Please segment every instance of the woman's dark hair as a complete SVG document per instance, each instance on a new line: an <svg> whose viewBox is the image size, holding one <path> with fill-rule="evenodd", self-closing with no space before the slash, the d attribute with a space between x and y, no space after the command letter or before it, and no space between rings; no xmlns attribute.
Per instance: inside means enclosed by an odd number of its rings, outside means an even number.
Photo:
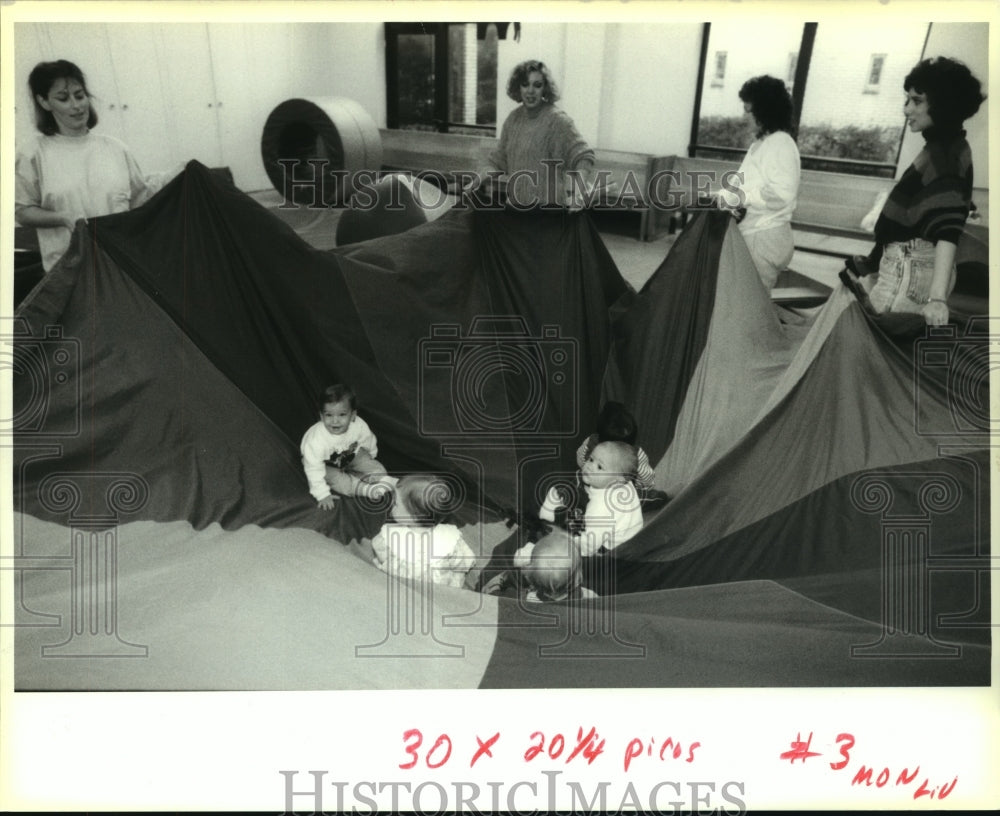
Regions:
<svg viewBox="0 0 1000 816"><path fill-rule="evenodd" d="M58 126L52 112L42 108L37 97L47 98L53 85L60 79L77 81L88 98L92 97L87 87L85 78L80 68L73 63L66 60L58 60L51 62L41 62L34 67L28 78L28 84L35 112L36 128L45 135L53 135L59 132ZM98 119L94 106L90 105L87 127L92 128L97 124Z"/></svg>
<svg viewBox="0 0 1000 816"><path fill-rule="evenodd" d="M340 402L345 400L349 403L351 410L357 410L357 405L356 396L353 390L349 386L342 384L336 384L323 389L318 398L318 407L321 413L326 405Z"/></svg>
<svg viewBox="0 0 1000 816"><path fill-rule="evenodd" d="M621 402L609 401L602 406L597 419L597 433L599 441L622 441L634 446L638 431L637 423L633 416Z"/></svg>
<svg viewBox="0 0 1000 816"><path fill-rule="evenodd" d="M743 102L750 104L750 109L760 127L756 135L759 138L773 132L784 131L792 134L792 122L793 106L791 96L782 80L766 75L761 75L747 80L741 88L738 95Z"/></svg>
<svg viewBox="0 0 1000 816"><path fill-rule="evenodd" d="M904 91L914 90L927 96L928 112L935 125L948 130L959 129L965 120L975 114L986 97L981 93L981 83L963 62L945 57L938 57L921 60L904 79Z"/></svg>
<svg viewBox="0 0 1000 816"><path fill-rule="evenodd" d="M521 102L520 86L527 84L529 75L533 72L538 72L542 74L545 84L542 97L545 101L553 103L559 100L560 94L558 87L548 67L540 61L534 60L528 60L517 65L512 71L508 80L506 91L507 96L515 102Z"/></svg>

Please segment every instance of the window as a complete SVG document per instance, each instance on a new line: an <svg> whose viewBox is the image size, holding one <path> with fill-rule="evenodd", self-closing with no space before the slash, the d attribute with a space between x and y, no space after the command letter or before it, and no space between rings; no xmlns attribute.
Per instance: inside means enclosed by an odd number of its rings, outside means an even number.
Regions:
<svg viewBox="0 0 1000 816"><path fill-rule="evenodd" d="M497 43L500 36L496 24L454 23L386 23L387 123L389 128L486 135L496 135L497 70Z"/></svg>
<svg viewBox="0 0 1000 816"><path fill-rule="evenodd" d="M902 111L904 77L922 57L929 29L927 22L910 22L900 19L891 24L860 28L852 21L831 20L817 24L811 49L807 87L799 104L798 144L805 168L894 178L905 127ZM845 55L845 43L852 44Z"/></svg>
<svg viewBox="0 0 1000 816"><path fill-rule="evenodd" d="M789 69L789 54L797 54L802 35L802 24L771 20L765 23L752 23L748 21L713 23L707 27L703 49L705 56L704 75L697 101L698 107L695 118L696 129L691 142L697 147L696 155L707 157L733 158L741 156L754 137L753 122L745 114L738 93L744 82L753 76L764 74L784 78ZM764 42L768 43L767 49L759 46Z"/></svg>
<svg viewBox="0 0 1000 816"><path fill-rule="evenodd" d="M747 21L705 24L700 72L703 78L698 89L689 155L740 160L753 137L753 126L744 115L737 91L748 78L764 74L783 78L792 95L794 106L793 123L804 168L893 178L905 127L901 113L903 77L921 59L930 25L897 21L889 25L860 29L852 22L795 23L772 20L753 23ZM722 69L730 74L725 90L718 80L720 54L726 55ZM899 91L900 100L897 104L881 92L883 88ZM758 48L761 41L770 44L767 49Z"/></svg>
<svg viewBox="0 0 1000 816"><path fill-rule="evenodd" d="M867 80L865 88L865 93L878 93L884 65L886 60L886 54L872 54L867 76Z"/></svg>

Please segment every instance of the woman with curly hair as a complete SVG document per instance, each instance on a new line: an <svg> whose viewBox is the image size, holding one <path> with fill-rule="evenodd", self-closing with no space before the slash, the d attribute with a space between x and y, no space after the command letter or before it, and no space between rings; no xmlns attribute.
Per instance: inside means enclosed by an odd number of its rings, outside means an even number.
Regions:
<svg viewBox="0 0 1000 816"><path fill-rule="evenodd" d="M875 225L876 251L855 268L878 264L878 273L865 281L872 307L879 313L898 312L922 315L929 326L945 325L950 316L947 300L954 286L956 249L970 211L973 182L973 167L970 147L965 138L964 121L976 113L984 99L980 82L962 62L944 57L926 59L917 64L904 80L906 99L902 110L911 131L920 133L925 141L923 148L892 189Z"/></svg>
<svg viewBox="0 0 1000 816"><path fill-rule="evenodd" d="M800 157L792 131L792 99L784 83L774 77L763 75L746 80L739 92L746 114L753 118L756 129L755 137L740 167L745 212L740 221L739 226L761 279L768 292L773 288L780 272L787 267L794 250L791 219L796 206L800 180Z"/></svg>
<svg viewBox="0 0 1000 816"><path fill-rule="evenodd" d="M579 171L580 182L589 186L593 172L594 152L578 132L572 118L554 104L560 99L559 90L548 67L539 60L529 60L516 65L509 78L506 89L507 97L521 104L509 114L502 127L498 146L489 156L490 168L507 175L507 204L520 210L549 205L579 207L578 194L584 188L571 182L568 171Z"/></svg>

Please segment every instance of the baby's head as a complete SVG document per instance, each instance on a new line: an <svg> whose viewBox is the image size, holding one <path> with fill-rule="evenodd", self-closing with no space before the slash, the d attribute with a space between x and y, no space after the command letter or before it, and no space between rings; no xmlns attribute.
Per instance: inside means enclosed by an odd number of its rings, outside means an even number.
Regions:
<svg viewBox="0 0 1000 816"><path fill-rule="evenodd" d="M430 474L412 474L402 477L396 485L393 504L390 510L390 515L394 521L410 525L432 527L441 523L446 519L453 502L452 490L444 479Z"/></svg>
<svg viewBox="0 0 1000 816"><path fill-rule="evenodd" d="M556 528L537 542L532 550L530 563L522 570L525 578L541 601L563 601L572 593L579 588L582 582L582 559L577 544L568 532L560 528Z"/></svg>
<svg viewBox="0 0 1000 816"><path fill-rule="evenodd" d="M585 486L597 488L607 488L633 479L638 467L637 450L630 444L619 441L606 441L598 443L590 453L581 468L581 477Z"/></svg>
<svg viewBox="0 0 1000 816"><path fill-rule="evenodd" d="M351 388L342 384L337 384L325 388L318 397L319 416L328 432L335 435L340 435L346 432L356 416L357 403L355 394Z"/></svg>

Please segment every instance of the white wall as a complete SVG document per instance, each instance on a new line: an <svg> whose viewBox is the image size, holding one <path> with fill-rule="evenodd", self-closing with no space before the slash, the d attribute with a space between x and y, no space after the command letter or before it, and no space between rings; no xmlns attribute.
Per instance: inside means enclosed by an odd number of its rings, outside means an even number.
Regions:
<svg viewBox="0 0 1000 816"><path fill-rule="evenodd" d="M603 90L598 145L610 149L651 153L658 155L687 154L696 93L697 73L703 27L701 22L639 25L610 24L605 60L606 81Z"/></svg>
<svg viewBox="0 0 1000 816"><path fill-rule="evenodd" d="M380 128L386 125L386 101L384 25L380 23L359 23L322 26L321 50L309 60L309 71L314 74L318 83L317 94L348 97L360 103Z"/></svg>

